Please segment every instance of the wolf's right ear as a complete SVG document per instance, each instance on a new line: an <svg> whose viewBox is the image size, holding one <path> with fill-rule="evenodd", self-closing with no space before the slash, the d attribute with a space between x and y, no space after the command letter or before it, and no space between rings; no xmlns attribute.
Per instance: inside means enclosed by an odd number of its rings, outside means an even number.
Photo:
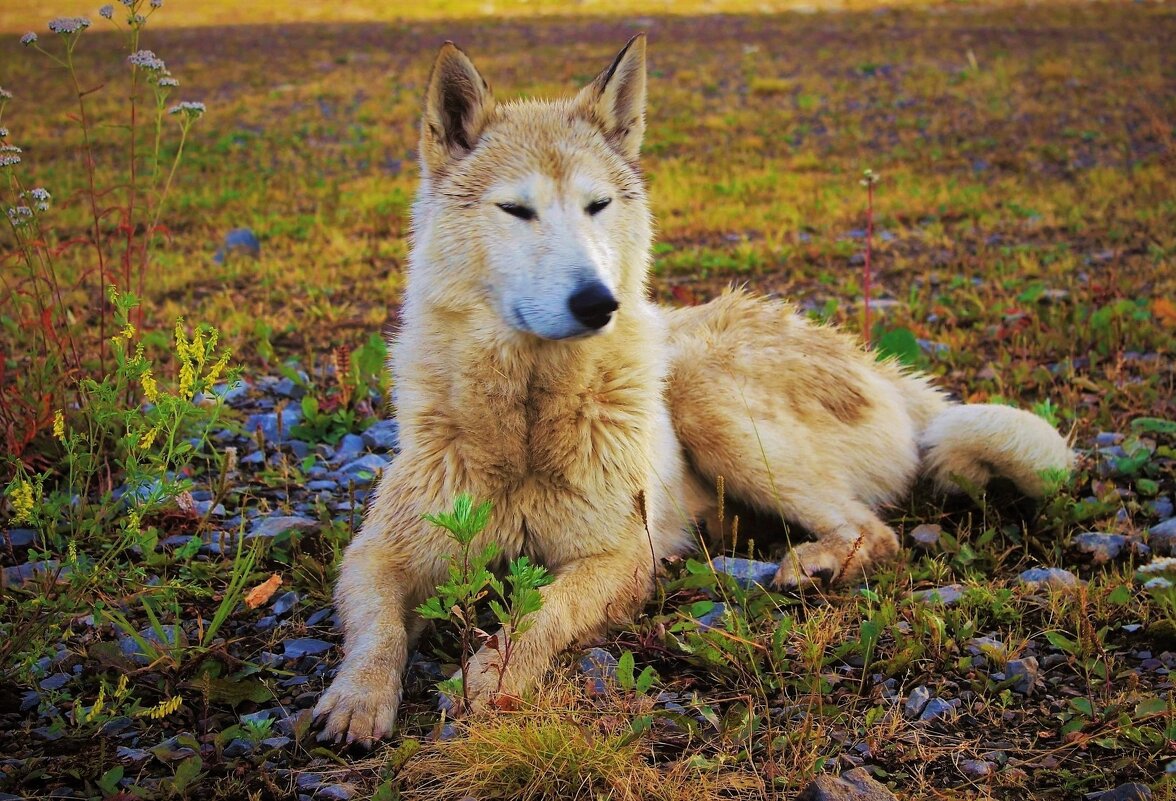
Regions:
<svg viewBox="0 0 1176 801"><path fill-rule="evenodd" d="M612 146L629 162L637 163L645 128L646 82L646 36L642 33L631 38L608 68L598 75L594 81L582 89L576 99L578 105L588 117L596 123Z"/></svg>
<svg viewBox="0 0 1176 801"><path fill-rule="evenodd" d="M426 93L421 132L420 153L422 163L429 174L443 172L449 164L465 156L474 148L494 108L494 102L490 88L467 55L451 42L446 42L438 54L432 69Z"/></svg>

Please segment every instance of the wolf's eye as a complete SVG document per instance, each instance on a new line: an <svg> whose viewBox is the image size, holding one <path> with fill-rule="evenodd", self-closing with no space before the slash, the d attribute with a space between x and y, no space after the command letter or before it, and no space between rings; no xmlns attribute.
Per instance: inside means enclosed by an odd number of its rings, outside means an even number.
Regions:
<svg viewBox="0 0 1176 801"><path fill-rule="evenodd" d="M611 203L611 198L606 198L597 200L589 204L585 209L588 214L593 216L597 214L605 208Z"/></svg>
<svg viewBox="0 0 1176 801"><path fill-rule="evenodd" d="M537 219L537 213L529 207L512 203L497 203L497 207L514 217L524 220L529 221Z"/></svg>

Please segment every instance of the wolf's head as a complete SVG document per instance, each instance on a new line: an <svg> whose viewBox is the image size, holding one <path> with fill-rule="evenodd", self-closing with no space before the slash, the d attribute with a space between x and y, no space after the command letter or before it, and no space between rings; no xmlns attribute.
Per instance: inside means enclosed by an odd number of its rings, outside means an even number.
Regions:
<svg viewBox="0 0 1176 801"><path fill-rule="evenodd" d="M441 47L430 77L421 128L420 156L422 184L414 214L414 248L409 292L426 294L430 302L460 310L463 304L488 307L507 329L551 340L578 338L609 331L629 304L636 306L644 292L651 228L644 186L637 164L644 125L646 72L644 35L635 36L600 75L573 97L550 101L524 100L496 104L489 86L466 55L450 42Z"/></svg>

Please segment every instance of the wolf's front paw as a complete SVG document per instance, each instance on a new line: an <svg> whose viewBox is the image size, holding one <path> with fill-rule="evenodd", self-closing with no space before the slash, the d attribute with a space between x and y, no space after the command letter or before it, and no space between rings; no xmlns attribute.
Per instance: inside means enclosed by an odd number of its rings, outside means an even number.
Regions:
<svg viewBox="0 0 1176 801"><path fill-rule="evenodd" d="M341 674L322 696L314 709L314 717L319 720L326 718L318 740L350 743L357 742L369 747L376 741L390 734L395 723L400 699L399 681L389 681L380 686L372 686L355 682Z"/></svg>
<svg viewBox="0 0 1176 801"><path fill-rule="evenodd" d="M773 581L776 587L782 589L798 589L825 588L842 579L842 556L818 541L797 545L785 555Z"/></svg>

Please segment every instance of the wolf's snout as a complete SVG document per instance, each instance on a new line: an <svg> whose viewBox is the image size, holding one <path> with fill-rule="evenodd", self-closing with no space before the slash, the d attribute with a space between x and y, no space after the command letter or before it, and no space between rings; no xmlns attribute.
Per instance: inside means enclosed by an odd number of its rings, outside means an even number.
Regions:
<svg viewBox="0 0 1176 801"><path fill-rule="evenodd" d="M568 302L569 308L572 314L579 323L591 329L600 329L604 327L610 322L612 315L619 307L619 303L610 290L598 280L584 286L571 296Z"/></svg>

